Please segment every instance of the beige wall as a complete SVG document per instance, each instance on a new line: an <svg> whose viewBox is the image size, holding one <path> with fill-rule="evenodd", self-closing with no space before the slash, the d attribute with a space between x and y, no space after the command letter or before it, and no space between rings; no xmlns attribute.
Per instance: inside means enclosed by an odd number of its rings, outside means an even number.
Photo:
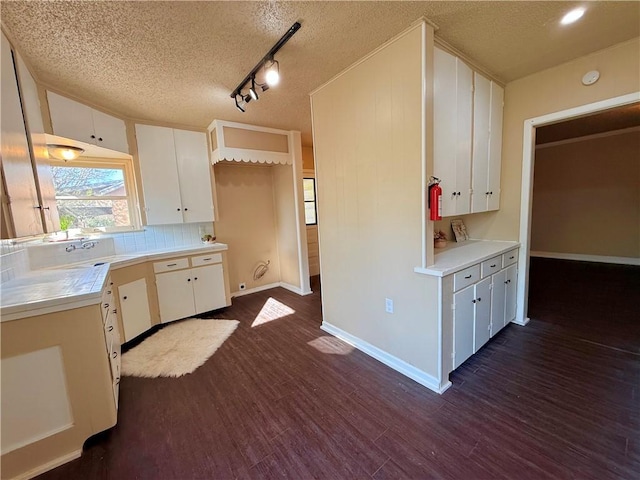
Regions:
<svg viewBox="0 0 640 480"><path fill-rule="evenodd" d="M519 234L521 184L523 149L523 132L524 120L586 104L634 92L640 90L640 39L635 39L512 82L506 86L505 93L501 195L500 211L464 216L464 220L470 235L474 238L509 240L518 240ZM580 81L585 72L595 69L599 70L601 74L599 81L592 86L583 86Z"/></svg>
<svg viewBox="0 0 640 480"><path fill-rule="evenodd" d="M421 102L421 30L418 26L312 94L312 104L319 211L320 250L322 274L323 320L432 375L437 377L437 297L426 293L432 279L414 273L413 269L422 263ZM385 297L394 300L395 314L385 313Z"/></svg>
<svg viewBox="0 0 640 480"><path fill-rule="evenodd" d="M215 224L216 235L218 240L229 245L228 256L230 292L237 292L239 283L244 282L248 289L280 281L280 274L276 224L276 214L274 207L273 181L271 167L254 165L230 164L219 162L214 166L219 209L219 217ZM258 281L253 281L253 272L259 262L271 260L269 271Z"/></svg>
<svg viewBox="0 0 640 480"><path fill-rule="evenodd" d="M280 266L281 281L293 286L300 287L300 268L298 254L298 248L296 214L293 184L293 168L289 165L275 165L271 167L273 182L273 202L275 211L277 243Z"/></svg>
<svg viewBox="0 0 640 480"><path fill-rule="evenodd" d="M537 149L535 156L534 191L531 236L531 251L640 258L640 130L623 134Z"/></svg>

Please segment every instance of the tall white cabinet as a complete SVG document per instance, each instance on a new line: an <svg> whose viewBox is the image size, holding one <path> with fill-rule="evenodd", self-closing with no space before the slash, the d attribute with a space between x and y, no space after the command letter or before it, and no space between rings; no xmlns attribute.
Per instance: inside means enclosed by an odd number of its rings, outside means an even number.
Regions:
<svg viewBox="0 0 640 480"><path fill-rule="evenodd" d="M204 132L195 132L155 126L136 124L135 128L142 179L147 225L205 222L214 221L213 194L206 136Z"/></svg>
<svg viewBox="0 0 640 480"><path fill-rule="evenodd" d="M442 196L442 216L448 216L466 214L470 212L471 176L473 77L472 70L458 58L436 47L434 62L434 175L441 180Z"/></svg>
<svg viewBox="0 0 640 480"><path fill-rule="evenodd" d="M439 48L435 48L434 59L434 175L441 180L442 196L442 213L444 217L499 209L503 105L503 89L493 81L474 71L459 58Z"/></svg>

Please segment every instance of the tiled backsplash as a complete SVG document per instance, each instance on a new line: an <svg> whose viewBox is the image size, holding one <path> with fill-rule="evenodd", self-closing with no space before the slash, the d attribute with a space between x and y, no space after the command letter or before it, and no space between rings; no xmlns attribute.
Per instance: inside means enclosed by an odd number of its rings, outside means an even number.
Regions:
<svg viewBox="0 0 640 480"><path fill-rule="evenodd" d="M96 258L118 254L124 254L200 244L201 233L213 233L211 222L201 224L187 224L156 226L146 226L144 231L103 235L90 238L98 243L92 248L82 249L80 241L48 243L39 239L23 242L15 242L11 240L0 240L0 265L2 282L10 280L21 275L30 269L44 268L64 264L81 262ZM65 249L70 245L76 245L76 249L68 253Z"/></svg>

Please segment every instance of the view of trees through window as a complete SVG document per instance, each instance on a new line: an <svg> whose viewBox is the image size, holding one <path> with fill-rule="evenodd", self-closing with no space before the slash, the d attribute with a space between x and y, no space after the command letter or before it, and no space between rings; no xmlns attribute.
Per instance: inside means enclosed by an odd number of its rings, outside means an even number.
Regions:
<svg viewBox="0 0 640 480"><path fill-rule="evenodd" d="M68 166L52 166L53 179L56 195L56 201L59 213L61 230L66 230L72 228L88 228L128 226L132 225L127 195L124 167L114 167L98 168L79 166Z"/></svg>

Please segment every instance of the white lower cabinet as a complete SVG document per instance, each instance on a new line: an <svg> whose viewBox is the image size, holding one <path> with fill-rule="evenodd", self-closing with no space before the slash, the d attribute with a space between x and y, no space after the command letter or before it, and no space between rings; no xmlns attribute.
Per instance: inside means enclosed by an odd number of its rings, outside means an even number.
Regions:
<svg viewBox="0 0 640 480"><path fill-rule="evenodd" d="M506 325L515 319L516 309L517 266L514 262L518 258L516 249L450 275L454 277L447 282L453 292L452 316L453 322L453 369L457 368Z"/></svg>
<svg viewBox="0 0 640 480"><path fill-rule="evenodd" d="M125 342L130 340L151 328L151 317L147 289L147 283L145 278L140 279L126 284L118 286L118 293L120 301L121 311L121 315L124 331L124 338Z"/></svg>
<svg viewBox="0 0 640 480"><path fill-rule="evenodd" d="M224 268L222 263L218 263L173 271L165 271L169 265L181 266L180 261L172 260L173 261L155 263L154 268L156 272L156 281L161 322L164 323L224 307L228 305L225 286ZM204 258L194 256L191 260L191 266L199 264ZM218 261L214 256L206 257L207 261Z"/></svg>

